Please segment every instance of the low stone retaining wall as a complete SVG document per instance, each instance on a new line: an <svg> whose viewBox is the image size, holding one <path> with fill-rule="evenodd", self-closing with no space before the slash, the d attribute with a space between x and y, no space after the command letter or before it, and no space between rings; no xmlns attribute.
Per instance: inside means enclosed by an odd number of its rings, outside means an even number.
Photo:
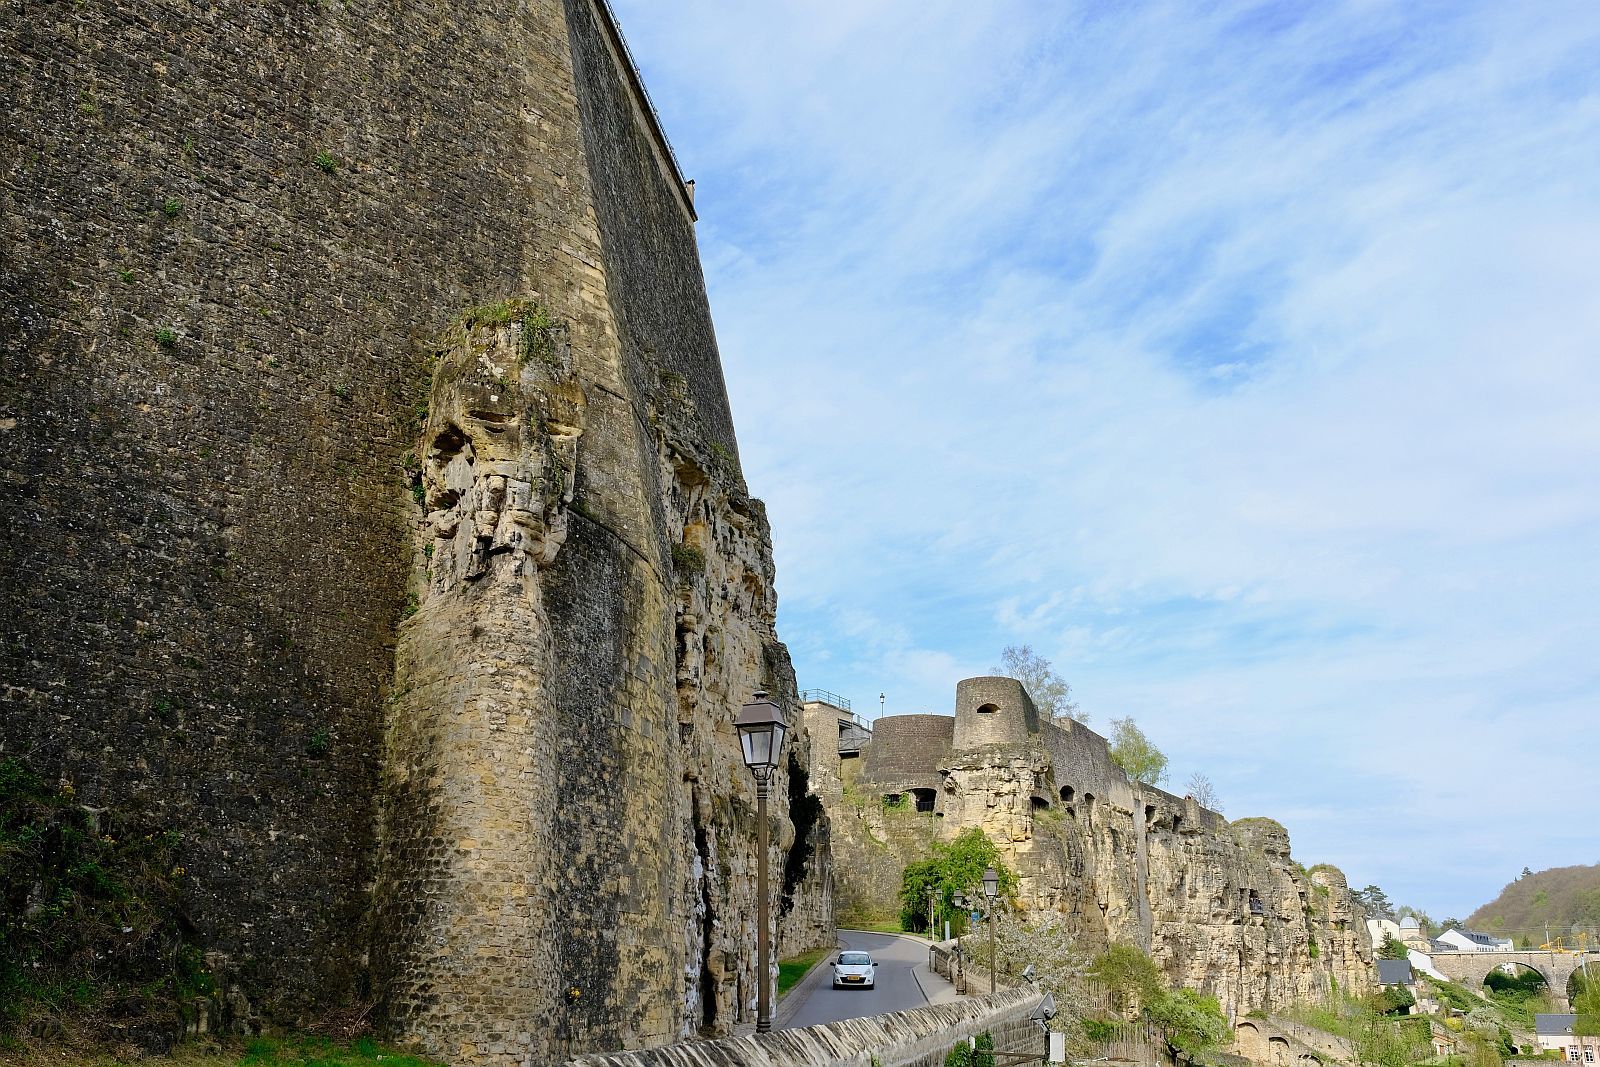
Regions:
<svg viewBox="0 0 1600 1067"><path fill-rule="evenodd" d="M815 1026L736 1038L684 1043L636 1051L592 1054L572 1060L565 1067L875 1067L941 1067L950 1049L957 1043L986 1032L992 1036L997 1051L1036 1052L1043 1058L1046 1038L1029 1017L1043 997L1032 987L1004 990L992 996Z"/></svg>

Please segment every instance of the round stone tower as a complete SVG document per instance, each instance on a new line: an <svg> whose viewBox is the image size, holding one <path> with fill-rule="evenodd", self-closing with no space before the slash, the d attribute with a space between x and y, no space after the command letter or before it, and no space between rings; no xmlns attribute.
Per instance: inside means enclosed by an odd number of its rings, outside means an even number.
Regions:
<svg viewBox="0 0 1600 1067"><path fill-rule="evenodd" d="M1024 742L1039 729L1038 713L1024 686L1016 679L994 676L964 679L957 684L955 727L953 748L958 751L994 744L1012 744Z"/></svg>

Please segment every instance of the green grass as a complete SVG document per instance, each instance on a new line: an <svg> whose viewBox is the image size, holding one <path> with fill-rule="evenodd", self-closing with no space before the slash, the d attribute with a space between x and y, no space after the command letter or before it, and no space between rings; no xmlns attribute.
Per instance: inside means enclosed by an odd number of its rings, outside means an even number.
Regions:
<svg viewBox="0 0 1600 1067"><path fill-rule="evenodd" d="M782 995L802 980L817 963L830 955L832 950L823 948L804 953L779 962L778 995Z"/></svg>
<svg viewBox="0 0 1600 1067"><path fill-rule="evenodd" d="M898 918L891 919L856 921L841 925L841 929L845 928L870 932L897 934L906 934Z"/></svg>
<svg viewBox="0 0 1600 1067"><path fill-rule="evenodd" d="M346 1043L308 1035L283 1038L256 1038L243 1042L216 1043L195 1041L181 1044L168 1056L151 1058L147 1061L159 1067L379 1067L439 1067L437 1062L396 1050L365 1037ZM75 1054L57 1049L39 1049L32 1059L26 1054L17 1062L32 1067L35 1061L55 1067L107 1067L126 1062L110 1054Z"/></svg>

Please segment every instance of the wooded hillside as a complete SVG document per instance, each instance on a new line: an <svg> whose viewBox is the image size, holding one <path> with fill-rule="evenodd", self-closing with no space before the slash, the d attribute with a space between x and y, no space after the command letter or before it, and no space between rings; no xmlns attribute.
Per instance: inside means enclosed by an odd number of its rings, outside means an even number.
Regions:
<svg viewBox="0 0 1600 1067"><path fill-rule="evenodd" d="M1542 944L1547 923L1552 935L1569 933L1573 926L1600 926L1600 865L1554 868L1524 875L1506 886L1495 900L1474 911L1466 922L1470 928L1502 936L1531 939L1534 944Z"/></svg>

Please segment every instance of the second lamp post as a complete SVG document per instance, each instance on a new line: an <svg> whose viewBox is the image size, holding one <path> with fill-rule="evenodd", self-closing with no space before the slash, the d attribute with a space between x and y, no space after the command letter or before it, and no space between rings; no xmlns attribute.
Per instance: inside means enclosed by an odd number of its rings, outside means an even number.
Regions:
<svg viewBox="0 0 1600 1067"><path fill-rule="evenodd" d="M985 871L982 879L985 895L987 899L990 941L990 976L989 990L992 995L996 990L996 938L995 915L999 882L999 877L995 868L991 867Z"/></svg>

